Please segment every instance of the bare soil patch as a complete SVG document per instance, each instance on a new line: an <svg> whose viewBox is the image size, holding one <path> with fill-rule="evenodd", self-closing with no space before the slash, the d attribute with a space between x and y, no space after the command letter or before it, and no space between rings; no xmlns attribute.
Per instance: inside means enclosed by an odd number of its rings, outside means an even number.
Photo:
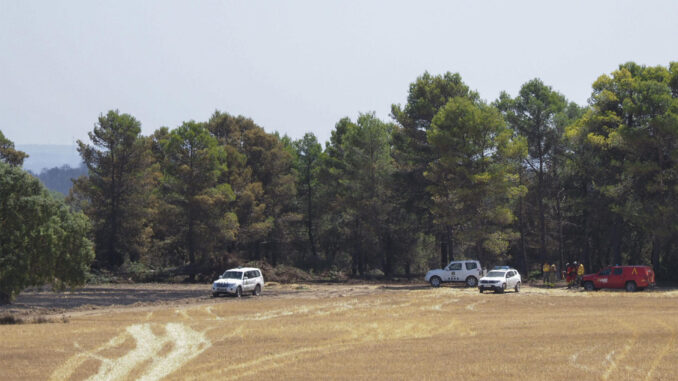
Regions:
<svg viewBox="0 0 678 381"><path fill-rule="evenodd" d="M209 284L142 283L140 284L117 284L89 285L81 289L62 292L30 289L20 294L13 304L0 306L0 316L10 316L20 319L26 320L40 316L75 315L99 313L122 310L147 309L151 307L160 307L172 305L183 306L202 304L219 303L233 298L226 297L212 298ZM309 298L343 297L343 296L367 294L382 285L356 284L296 284L280 284L276 282L268 282L262 297L271 298L287 298L303 296ZM423 284L415 287L427 287ZM396 288L402 286L387 286Z"/></svg>

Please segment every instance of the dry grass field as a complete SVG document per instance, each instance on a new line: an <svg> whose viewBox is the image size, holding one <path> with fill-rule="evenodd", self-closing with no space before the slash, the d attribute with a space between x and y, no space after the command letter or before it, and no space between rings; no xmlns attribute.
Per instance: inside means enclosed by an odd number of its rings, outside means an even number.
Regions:
<svg viewBox="0 0 678 381"><path fill-rule="evenodd" d="M194 297L171 302L66 310L67 323L55 318L54 323L0 325L0 380L28 379L43 380L154 380L355 379L586 380L678 380L678 291L658 290L634 293L603 291L591 293L524 287L520 293L480 294L474 289L409 285L369 285L273 285L261 297L221 298Z"/></svg>

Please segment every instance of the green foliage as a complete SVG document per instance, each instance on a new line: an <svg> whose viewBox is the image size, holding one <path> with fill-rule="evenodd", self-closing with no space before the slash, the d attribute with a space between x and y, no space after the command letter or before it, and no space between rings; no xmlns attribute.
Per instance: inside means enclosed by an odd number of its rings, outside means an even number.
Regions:
<svg viewBox="0 0 678 381"><path fill-rule="evenodd" d="M303 213L307 232L310 251L315 261L319 261L316 238L317 232L316 221L318 217L318 189L320 186L318 177L323 159L322 147L318 142L316 137L311 133L306 133L303 138L292 143L295 155L295 167L298 175L297 186L297 195L299 199L299 208Z"/></svg>
<svg viewBox="0 0 678 381"><path fill-rule="evenodd" d="M319 189L317 193L322 212L319 216L318 226L320 246L324 252L327 266L348 267L353 275L366 276L377 268L387 276L392 276L399 267L407 272L416 264L411 255L417 242L417 232L416 221L410 213L396 206L401 195L394 182L395 163L392 157L392 133L395 126L377 119L373 113L360 115L356 122L346 118L340 120L336 125L321 161L318 176Z"/></svg>
<svg viewBox="0 0 678 381"><path fill-rule="evenodd" d="M439 160L432 162L424 176L433 184L429 188L434 203L432 209L437 222L450 228L455 240L468 246L470 256L488 261L507 252L509 240L515 238L510 226L515 218L510 207L514 198L522 193L515 174L515 160L509 155L521 154L520 139L514 144L499 112L490 106L464 98L452 98L434 117L428 136L429 143L439 154Z"/></svg>
<svg viewBox="0 0 678 381"><path fill-rule="evenodd" d="M433 119L440 109L457 96L476 102L479 98L478 94L470 90L458 73L453 74L448 72L443 75L433 76L426 72L409 86L407 103L404 107L392 105L392 117L398 122L393 132L393 156L396 162L395 182L400 193L398 197L398 207L410 213L408 220L415 221L426 233L435 234L440 248L440 265L444 266L453 255L454 243L450 234L450 226L434 222L432 211L432 199L427 189L433 184L423 175L430 163L437 161L440 153L432 149L427 137Z"/></svg>
<svg viewBox="0 0 678 381"><path fill-rule="evenodd" d="M22 166L24 159L29 156L25 153L14 148L14 143L4 136L1 130L0 132L0 162L7 163L14 166Z"/></svg>
<svg viewBox="0 0 678 381"><path fill-rule="evenodd" d="M354 121L346 117L337 122L324 148L311 133L296 141L267 132L250 119L216 111L206 123L189 121L176 129L160 128L148 137L139 136L139 123L128 115L111 112L101 118L90 136L93 146L80 143L80 151L88 167L90 177L77 180L69 201L92 219L99 263L144 272L145 265L187 266L191 275L216 273L214 268L245 261L285 265L364 276L420 272L458 256L480 258L485 265L508 264L520 267L526 275L535 263L583 260L588 270L613 262L653 263L662 277L677 273L678 135L678 62L665 67L645 67L629 62L595 81L588 109L576 105L538 79L527 81L514 98L503 92L495 103L487 104L462 81L460 74L423 75L410 84L406 105L392 105L393 124L379 120L373 113L362 114Z"/></svg>
<svg viewBox="0 0 678 381"><path fill-rule="evenodd" d="M603 75L595 81L591 98L591 109L567 132L578 149L577 157L589 157L601 164L601 168L590 168L593 176L589 176L593 191L586 196L605 200L598 215L607 215L613 222L614 229L608 236L593 229L594 244L612 246L614 250L613 256L600 258L604 261L620 262L624 260L649 261L656 267L662 276L671 274L668 263L674 263L678 232L675 222L678 202L678 100L676 90L676 67L674 62L668 67L644 67L631 62L622 65L610 75ZM650 253L649 258L643 260L641 252Z"/></svg>
<svg viewBox="0 0 678 381"><path fill-rule="evenodd" d="M229 184L224 182L227 175L226 152L206 128L204 123L190 121L164 135L159 142L162 152L162 162L163 174L161 179L162 219L156 222L165 235L163 239L171 241L166 245L176 252L192 266L203 262L212 257L222 255L219 250L235 238L237 227L237 220L233 214L229 212L229 205L236 198Z"/></svg>
<svg viewBox="0 0 678 381"><path fill-rule="evenodd" d="M105 267L118 267L126 260L138 261L143 253L147 251L150 243L149 214L150 196L156 179L152 175L148 141L140 136L141 124L129 114L121 114L117 111L109 111L105 116L101 115L93 131L89 133L90 145L78 140L78 150L88 170L89 175L78 178L74 183L69 200L72 205L81 210L89 217L93 225L97 265Z"/></svg>
<svg viewBox="0 0 678 381"><path fill-rule="evenodd" d="M28 286L52 283L56 289L83 284L88 267L94 256L91 243L87 238L90 229L89 222L83 214L71 212L65 204L52 198L38 180L18 168L0 162L0 303L8 303L22 290Z"/></svg>
<svg viewBox="0 0 678 381"><path fill-rule="evenodd" d="M518 168L517 174L520 182L528 192L518 199L516 228L520 233L519 247L515 247L514 251L519 252L523 272L527 273L531 260L541 263L556 257L562 268L565 248L563 233L564 211L562 203L565 186L562 182L567 159L566 142L564 138L565 128L582 113L577 105L567 102L564 96L553 90L538 79L533 79L524 84L516 98L511 98L503 92L495 104L501 111L509 125L525 143L526 152L525 159Z"/></svg>
<svg viewBox="0 0 678 381"><path fill-rule="evenodd" d="M267 258L271 263L276 264L287 257L293 242L298 240L298 226L302 218L296 207L296 172L294 167L293 150L285 146L278 135L267 133L250 119L240 116L236 117L216 111L206 126L212 134L226 150L229 169L228 180L237 196L233 208L239 224L238 239L234 249L244 253L249 259L256 260Z"/></svg>

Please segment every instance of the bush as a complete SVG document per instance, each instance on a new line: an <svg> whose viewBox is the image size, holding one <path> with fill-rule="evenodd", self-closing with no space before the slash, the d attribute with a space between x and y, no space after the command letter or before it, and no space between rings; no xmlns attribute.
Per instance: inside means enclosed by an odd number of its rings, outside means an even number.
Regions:
<svg viewBox="0 0 678 381"><path fill-rule="evenodd" d="M528 280L538 280L542 278L542 271L540 270L534 270L528 273Z"/></svg>
<svg viewBox="0 0 678 381"><path fill-rule="evenodd" d="M51 283L57 290L84 284L88 267L94 256L91 242L86 238L90 228L87 218L80 213L74 213L61 201L55 200L38 180L19 168L0 162L0 264L0 304L10 303L20 291L29 286Z"/></svg>

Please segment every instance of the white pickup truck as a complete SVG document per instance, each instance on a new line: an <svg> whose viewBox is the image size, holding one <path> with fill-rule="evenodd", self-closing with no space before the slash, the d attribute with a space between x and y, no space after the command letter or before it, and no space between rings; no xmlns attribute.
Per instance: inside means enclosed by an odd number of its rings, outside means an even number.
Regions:
<svg viewBox="0 0 678 381"><path fill-rule="evenodd" d="M445 282L452 282L465 283L467 287L476 287L478 284L478 279L482 277L483 272L479 261L475 260L461 260L459 261L453 261L443 269L436 269L428 271L425 277L425 281L430 283L432 287L438 287Z"/></svg>

